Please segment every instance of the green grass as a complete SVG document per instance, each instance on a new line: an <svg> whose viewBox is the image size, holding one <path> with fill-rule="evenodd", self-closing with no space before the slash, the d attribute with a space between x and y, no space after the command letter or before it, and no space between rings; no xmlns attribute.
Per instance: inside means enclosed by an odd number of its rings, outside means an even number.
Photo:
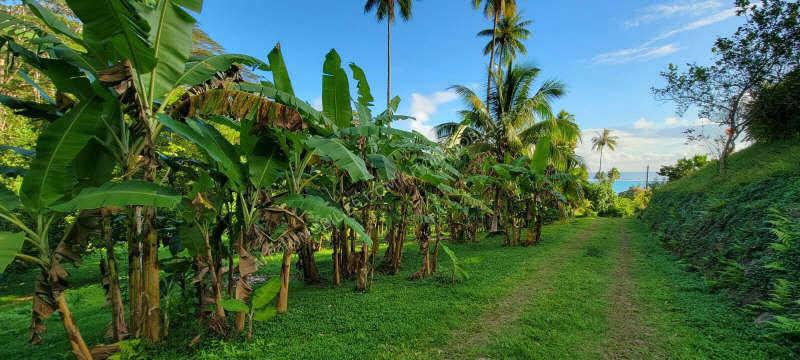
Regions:
<svg viewBox="0 0 800 360"><path fill-rule="evenodd" d="M292 281L288 314L255 326L254 340L206 337L192 350L188 344L199 328L190 317L182 318L163 345L148 348L148 357L163 359L243 359L247 358L378 359L454 358L453 354L494 358L601 358L614 323L609 320L610 290L615 281L614 271L619 254L619 233L624 227L631 234L632 276L637 286L632 296L643 310L641 321L653 330L649 343L641 345L645 354L666 354L670 358L780 358L781 349L747 331L748 321L723 296L708 294L698 276L687 273L649 237L644 227L634 220L604 219L579 219L571 222L546 226L542 245L531 248L503 248L496 242L451 245L471 278L454 286L441 277L417 281L407 280L419 261L414 244L409 244L402 273L396 276L377 276L372 291L365 294L352 291L352 282L335 289L327 285L308 286ZM0 293L0 320L4 325L0 331L0 358L52 359L70 356L57 315L48 322L49 330L44 345L32 346L26 343L30 304L11 301L19 292L8 290ZM68 292L68 300L87 342L93 345L104 342L103 333L109 318L100 286L86 285ZM329 277L330 253L324 252L317 257L324 276ZM501 315L508 321L491 324L485 317L510 309L513 316ZM261 272L271 277L278 272L274 258ZM449 264L443 258L439 270L445 272ZM95 271L89 267L81 267L74 272Z"/></svg>

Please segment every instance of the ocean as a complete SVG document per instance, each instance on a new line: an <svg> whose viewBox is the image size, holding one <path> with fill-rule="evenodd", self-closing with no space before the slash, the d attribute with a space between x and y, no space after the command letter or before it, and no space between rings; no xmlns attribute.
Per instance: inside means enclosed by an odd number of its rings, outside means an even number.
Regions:
<svg viewBox="0 0 800 360"><path fill-rule="evenodd" d="M612 187L617 194L625 191L634 186L643 187L645 184L646 172L622 172L619 180L615 181ZM649 183L652 184L658 182L662 182L666 180L666 178L659 176L652 171L649 175ZM596 182L596 179L590 179L591 182Z"/></svg>

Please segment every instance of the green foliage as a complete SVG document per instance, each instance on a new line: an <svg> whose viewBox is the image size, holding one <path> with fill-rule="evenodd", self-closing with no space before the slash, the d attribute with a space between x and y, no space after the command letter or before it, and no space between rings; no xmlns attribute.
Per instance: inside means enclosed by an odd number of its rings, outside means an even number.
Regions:
<svg viewBox="0 0 800 360"><path fill-rule="evenodd" d="M336 207L331 205L322 198L312 195L290 195L280 201L291 208L297 209L321 220L325 220L330 222L334 225L346 225L358 234L361 241L367 244L372 244L370 236L366 233L362 225L354 219L346 215L343 211Z"/></svg>
<svg viewBox="0 0 800 360"><path fill-rule="evenodd" d="M51 209L63 212L69 212L77 210L94 209L106 207L121 207L137 205L172 209L176 207L181 199L181 195L172 190L150 182L132 180L127 182L114 183L110 182L96 188L86 188L70 200L52 205Z"/></svg>
<svg viewBox="0 0 800 360"><path fill-rule="evenodd" d="M33 211L41 211L46 207L70 192L75 181L71 166L72 162L101 128L104 121L111 122L115 121L115 117L120 116L118 104L97 97L93 97L81 101L55 122L46 128L38 139L36 156L32 162L21 187L21 199L26 206Z"/></svg>
<svg viewBox="0 0 800 360"><path fill-rule="evenodd" d="M25 239L25 233L21 232L14 233L10 232L0 232L0 274L5 271L6 267L13 261L21 249Z"/></svg>
<svg viewBox="0 0 800 360"><path fill-rule="evenodd" d="M705 167L679 180L671 182L657 188L642 218L662 236L665 245L683 257L704 275L708 283L727 292L745 303L756 303L770 298L780 279L786 279L794 284L800 282L800 263L797 255L783 255L785 249L797 248L782 235L786 228L775 226L776 219L770 209L782 209L781 216L791 215L800 200L800 145L796 142L777 142L766 144L756 144L731 156L726 176L719 176L713 167Z"/></svg>
<svg viewBox="0 0 800 360"><path fill-rule="evenodd" d="M702 168L708 164L709 164L708 155L696 155L691 158L682 158L677 161L675 165L668 165L662 166L658 172L658 175L663 176L668 178L668 181L672 181L677 180L686 176L692 172Z"/></svg>
<svg viewBox="0 0 800 360"><path fill-rule="evenodd" d="M439 245L448 257L450 261L451 265L451 279L454 284L458 278L465 280L469 279L468 273L461 267L459 263L459 259L453 251L448 247L444 244L439 244Z"/></svg>
<svg viewBox="0 0 800 360"><path fill-rule="evenodd" d="M335 125L339 128L345 128L352 126L353 114L351 106L350 88L347 74L341 65L341 58L335 50L331 50L327 55L323 67L322 96L323 112L328 119L332 120Z"/></svg>
<svg viewBox="0 0 800 360"><path fill-rule="evenodd" d="M278 277L274 277L256 289L255 290L251 302L253 310L253 319L257 321L266 321L271 319L277 315L276 309L273 304L276 297L279 292L280 286L280 280Z"/></svg>
<svg viewBox="0 0 800 360"><path fill-rule="evenodd" d="M791 139L800 137L800 68L797 68L775 84L764 87L756 96L754 101L749 106L748 113L747 134L757 142L764 142Z"/></svg>

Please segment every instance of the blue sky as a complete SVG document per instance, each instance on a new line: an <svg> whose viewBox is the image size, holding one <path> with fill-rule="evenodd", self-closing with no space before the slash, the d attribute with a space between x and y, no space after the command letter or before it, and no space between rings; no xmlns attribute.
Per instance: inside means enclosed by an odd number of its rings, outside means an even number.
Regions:
<svg viewBox="0 0 800 360"><path fill-rule="evenodd" d="M656 168L679 157L704 151L702 147L685 145L680 131L700 121L691 112L678 119L672 104L655 101L649 89L661 83L658 73L670 63L707 62L715 37L732 33L742 20L734 15L733 0L593 1L538 1L518 0L523 16L533 20L533 36L527 41L528 55L519 61L536 65L544 71L542 77L558 79L567 85L568 95L554 104L574 114L586 135L579 152L593 170L599 157L589 151L589 137L598 129L605 127L615 129L620 137L619 149L605 157L605 163L629 171L639 171L648 164ZM281 43L297 95L313 104L318 103L321 91L321 71L324 55L332 48L336 48L345 62L356 62L366 71L379 109L385 107L385 25L376 21L373 14L363 14L363 0L314 0L301 2L282 0L258 1L232 0L205 0L203 13L198 17L202 27L230 52L243 53L263 58L276 42ZM401 112L417 117L417 121L397 125L430 134L432 125L457 119L456 112L463 104L446 88L457 83L483 89L487 59L481 52L487 40L475 38L477 32L491 25L481 12L473 10L468 0L424 0L414 2L414 16L408 23L398 21L392 29L392 92L402 98Z"/></svg>

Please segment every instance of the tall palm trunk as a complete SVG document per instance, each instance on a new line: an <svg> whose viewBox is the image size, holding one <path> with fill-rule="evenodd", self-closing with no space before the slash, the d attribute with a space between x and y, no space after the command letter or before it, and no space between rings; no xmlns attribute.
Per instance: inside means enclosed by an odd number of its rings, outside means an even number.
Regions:
<svg viewBox="0 0 800 360"><path fill-rule="evenodd" d="M391 95L390 91L391 81L391 20L387 18L386 24L387 22L387 79L386 102L387 110L390 105Z"/></svg>
<svg viewBox="0 0 800 360"><path fill-rule="evenodd" d="M492 45L490 53L490 60L487 75L486 98L486 106L489 107L491 85L492 71L494 63L495 52L496 42L496 31L498 23L498 9L493 12L493 22L492 41Z"/></svg>
<svg viewBox="0 0 800 360"><path fill-rule="evenodd" d="M598 173L601 173L602 171L603 152L603 147L601 147L600 150L600 163Z"/></svg>

